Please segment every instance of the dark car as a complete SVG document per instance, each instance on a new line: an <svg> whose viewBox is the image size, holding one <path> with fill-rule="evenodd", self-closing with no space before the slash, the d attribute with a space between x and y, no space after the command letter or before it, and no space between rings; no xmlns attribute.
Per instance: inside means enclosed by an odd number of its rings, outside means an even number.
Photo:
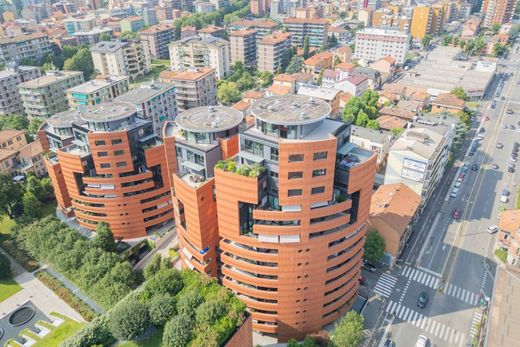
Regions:
<svg viewBox="0 0 520 347"><path fill-rule="evenodd" d="M512 152L517 153L519 150L519 148L517 147L513 147L512 150Z"/></svg>
<svg viewBox="0 0 520 347"><path fill-rule="evenodd" d="M509 127L512 131L513 129L514 131L515 127L514 125L510 125Z"/></svg>
<svg viewBox="0 0 520 347"><path fill-rule="evenodd" d="M420 308L425 308L428 302L428 295L425 291L421 292L418 298L417 302L417 306Z"/></svg>
<svg viewBox="0 0 520 347"><path fill-rule="evenodd" d="M472 164L471 169L473 171L478 171L478 165L476 164Z"/></svg>
<svg viewBox="0 0 520 347"><path fill-rule="evenodd" d="M496 145L496 148L500 149L503 148L503 144L500 142L499 141Z"/></svg>
<svg viewBox="0 0 520 347"><path fill-rule="evenodd" d="M363 268L368 271L373 272L375 273L377 269L374 265L371 264L366 262L367 263L363 263L362 268Z"/></svg>
<svg viewBox="0 0 520 347"><path fill-rule="evenodd" d="M462 214L462 210L460 209L454 209L452 213L452 217L455 219L457 219L461 218Z"/></svg>
<svg viewBox="0 0 520 347"><path fill-rule="evenodd" d="M503 95L501 98L502 102L503 101L506 99Z"/></svg>
<svg viewBox="0 0 520 347"><path fill-rule="evenodd" d="M396 346L395 342L391 341L393 340L387 339L386 340L383 346L384 347L396 347Z"/></svg>
<svg viewBox="0 0 520 347"><path fill-rule="evenodd" d="M510 194L510 192L506 189L505 188L502 192L502 195L505 196L509 196Z"/></svg>

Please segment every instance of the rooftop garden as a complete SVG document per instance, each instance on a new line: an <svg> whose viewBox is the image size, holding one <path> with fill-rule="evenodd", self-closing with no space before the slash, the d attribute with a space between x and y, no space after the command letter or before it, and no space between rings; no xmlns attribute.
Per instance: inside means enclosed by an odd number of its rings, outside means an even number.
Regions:
<svg viewBox="0 0 520 347"><path fill-rule="evenodd" d="M263 174L267 170L263 166L259 164L249 165L237 165L233 158L231 158L224 160L220 160L216 163L215 168L218 169L223 170L227 172L232 172L243 176L250 177L257 177Z"/></svg>

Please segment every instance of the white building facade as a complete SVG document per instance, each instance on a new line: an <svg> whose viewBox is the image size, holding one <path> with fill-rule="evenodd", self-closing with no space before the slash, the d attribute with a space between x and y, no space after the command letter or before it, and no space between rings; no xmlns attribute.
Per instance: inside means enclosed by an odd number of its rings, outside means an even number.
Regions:
<svg viewBox="0 0 520 347"><path fill-rule="evenodd" d="M356 32L354 57L358 59L363 59L369 62L376 61L387 56L390 56L396 59L397 63L402 65L405 61L410 39L410 35L402 31L373 28L367 28Z"/></svg>

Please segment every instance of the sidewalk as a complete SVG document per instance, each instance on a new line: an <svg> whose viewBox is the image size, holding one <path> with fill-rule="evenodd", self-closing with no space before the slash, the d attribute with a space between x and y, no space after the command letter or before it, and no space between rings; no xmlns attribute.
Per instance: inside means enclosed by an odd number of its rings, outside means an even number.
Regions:
<svg viewBox="0 0 520 347"><path fill-rule="evenodd" d="M143 269L146 265L153 257L157 253L161 254L164 257L169 257L168 252L169 248L174 247L178 242L176 228L174 228L167 232L164 236L157 240L154 248L147 254L134 266L134 270L139 269Z"/></svg>

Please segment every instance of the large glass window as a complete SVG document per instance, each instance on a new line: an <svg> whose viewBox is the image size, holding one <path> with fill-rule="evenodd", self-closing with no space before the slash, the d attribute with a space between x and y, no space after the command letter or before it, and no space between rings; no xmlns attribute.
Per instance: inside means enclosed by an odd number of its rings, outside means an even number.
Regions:
<svg viewBox="0 0 520 347"><path fill-rule="evenodd" d="M244 143L244 150L258 156L263 157L264 157L264 145L259 143L254 142L248 139L246 139Z"/></svg>

